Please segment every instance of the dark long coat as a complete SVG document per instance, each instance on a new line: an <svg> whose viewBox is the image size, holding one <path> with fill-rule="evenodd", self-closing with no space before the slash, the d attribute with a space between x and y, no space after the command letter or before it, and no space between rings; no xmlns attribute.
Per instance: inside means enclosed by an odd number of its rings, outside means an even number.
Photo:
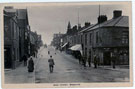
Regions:
<svg viewBox="0 0 135 89"><path fill-rule="evenodd" d="M33 62L32 57L28 62L28 72L33 72L34 68L34 60Z"/></svg>

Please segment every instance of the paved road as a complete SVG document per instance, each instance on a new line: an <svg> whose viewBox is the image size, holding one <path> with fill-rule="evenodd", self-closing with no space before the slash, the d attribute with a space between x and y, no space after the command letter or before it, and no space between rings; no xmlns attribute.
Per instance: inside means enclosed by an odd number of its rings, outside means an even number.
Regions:
<svg viewBox="0 0 135 89"><path fill-rule="evenodd" d="M91 68L87 67L86 69L81 65L79 65L77 59L76 59L70 55L64 53L58 52L60 51L55 51L54 48L49 46L48 48L43 48L40 53L38 59L38 60L35 71L35 82L38 83L62 83L83 82L87 82L85 83L92 82L114 82L129 81L129 69L113 70L106 69L102 68L94 69L92 66ZM50 56L51 54L54 59L55 63L54 73L51 73L49 72L48 59ZM48 55L48 50L50 51L50 55Z"/></svg>

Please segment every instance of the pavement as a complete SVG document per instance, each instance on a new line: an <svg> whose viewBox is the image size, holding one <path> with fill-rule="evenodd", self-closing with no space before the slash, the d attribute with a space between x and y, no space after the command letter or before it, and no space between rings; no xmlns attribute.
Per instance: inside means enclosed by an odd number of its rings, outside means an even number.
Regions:
<svg viewBox="0 0 135 89"><path fill-rule="evenodd" d="M87 83L94 82L98 83L99 82L128 82L129 80L129 68L122 67L116 66L116 69L114 69L110 66L100 66L96 69L93 67L88 67L84 68L81 64L80 66L79 63L77 59L76 59L71 55L66 54L65 52L61 52L57 50L56 50L52 47L45 48L41 47L41 48L38 52L38 58L36 59L34 59L35 65L35 71L32 73L28 73L27 71L27 67L24 67L23 64L19 67L13 70L5 70L5 83L68 83L77 82L75 83L82 82L86 82ZM48 60L50 57L51 54L54 59L55 63L54 70L53 74L49 72ZM48 51L50 51L50 54L48 54Z"/></svg>
<svg viewBox="0 0 135 89"><path fill-rule="evenodd" d="M5 72L5 83L8 84L12 83L13 84L26 83L34 83L35 79L34 78L34 72L32 73L28 73L27 68L28 67L24 67L23 62L19 67L13 70L11 69L12 70L7 70L3 71Z"/></svg>
<svg viewBox="0 0 135 89"><path fill-rule="evenodd" d="M23 62L21 62L19 66L15 69L6 69L4 70L5 76L5 83L7 84L11 84L12 82L12 84L27 83L35 83L35 71L31 73L28 72L27 66L24 66ZM34 58L33 56L34 63L34 65L35 63L34 68L36 68L39 58L39 55L42 50L42 48L40 48L38 52L38 56L37 54L38 58Z"/></svg>

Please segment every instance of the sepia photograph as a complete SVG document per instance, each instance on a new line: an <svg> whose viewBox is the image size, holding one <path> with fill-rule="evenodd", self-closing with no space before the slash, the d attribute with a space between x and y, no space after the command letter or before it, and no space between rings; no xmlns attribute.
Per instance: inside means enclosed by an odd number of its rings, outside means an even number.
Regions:
<svg viewBox="0 0 135 89"><path fill-rule="evenodd" d="M131 36L132 32L131 26L132 18L131 20L132 15L131 2L66 2L64 3L24 3L26 4L12 3L2 4L1 8L2 10L2 25L3 47L2 54L3 52L2 61L2 83L3 87L18 88L18 87L27 88L33 87L42 88L51 87L55 88L60 87L90 87L121 86L132 86L133 79L132 76L132 44Z"/></svg>

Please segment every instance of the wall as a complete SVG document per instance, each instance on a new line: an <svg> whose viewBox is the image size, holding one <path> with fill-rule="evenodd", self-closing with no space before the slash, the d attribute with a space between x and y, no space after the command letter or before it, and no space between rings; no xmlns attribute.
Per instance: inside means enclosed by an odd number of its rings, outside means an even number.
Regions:
<svg viewBox="0 0 135 89"><path fill-rule="evenodd" d="M87 57L87 61L88 60L90 53L91 50L91 60L93 63L93 59L94 57L93 56L94 54L99 55L100 59L100 61L103 65L104 60L105 52L110 52L110 57L111 55L114 51L114 50L118 50L117 54L118 53L122 52L126 52L126 54L125 53L121 55L129 55L128 54L129 44L123 44L122 41L122 32L124 31L128 32L129 29L128 28L120 27L108 27L104 28L100 28L92 30L88 32L83 32L83 37L82 41L83 47L83 55ZM92 39L91 42L92 42L90 45L90 34L92 34L91 39ZM125 63L123 62L124 64L128 64L128 60L130 59L127 59ZM97 39L96 35L97 33L98 31L98 41L96 41ZM85 39L86 37L87 34L87 40ZM125 57L128 58L128 56ZM120 59L120 58L121 57L117 58Z"/></svg>

